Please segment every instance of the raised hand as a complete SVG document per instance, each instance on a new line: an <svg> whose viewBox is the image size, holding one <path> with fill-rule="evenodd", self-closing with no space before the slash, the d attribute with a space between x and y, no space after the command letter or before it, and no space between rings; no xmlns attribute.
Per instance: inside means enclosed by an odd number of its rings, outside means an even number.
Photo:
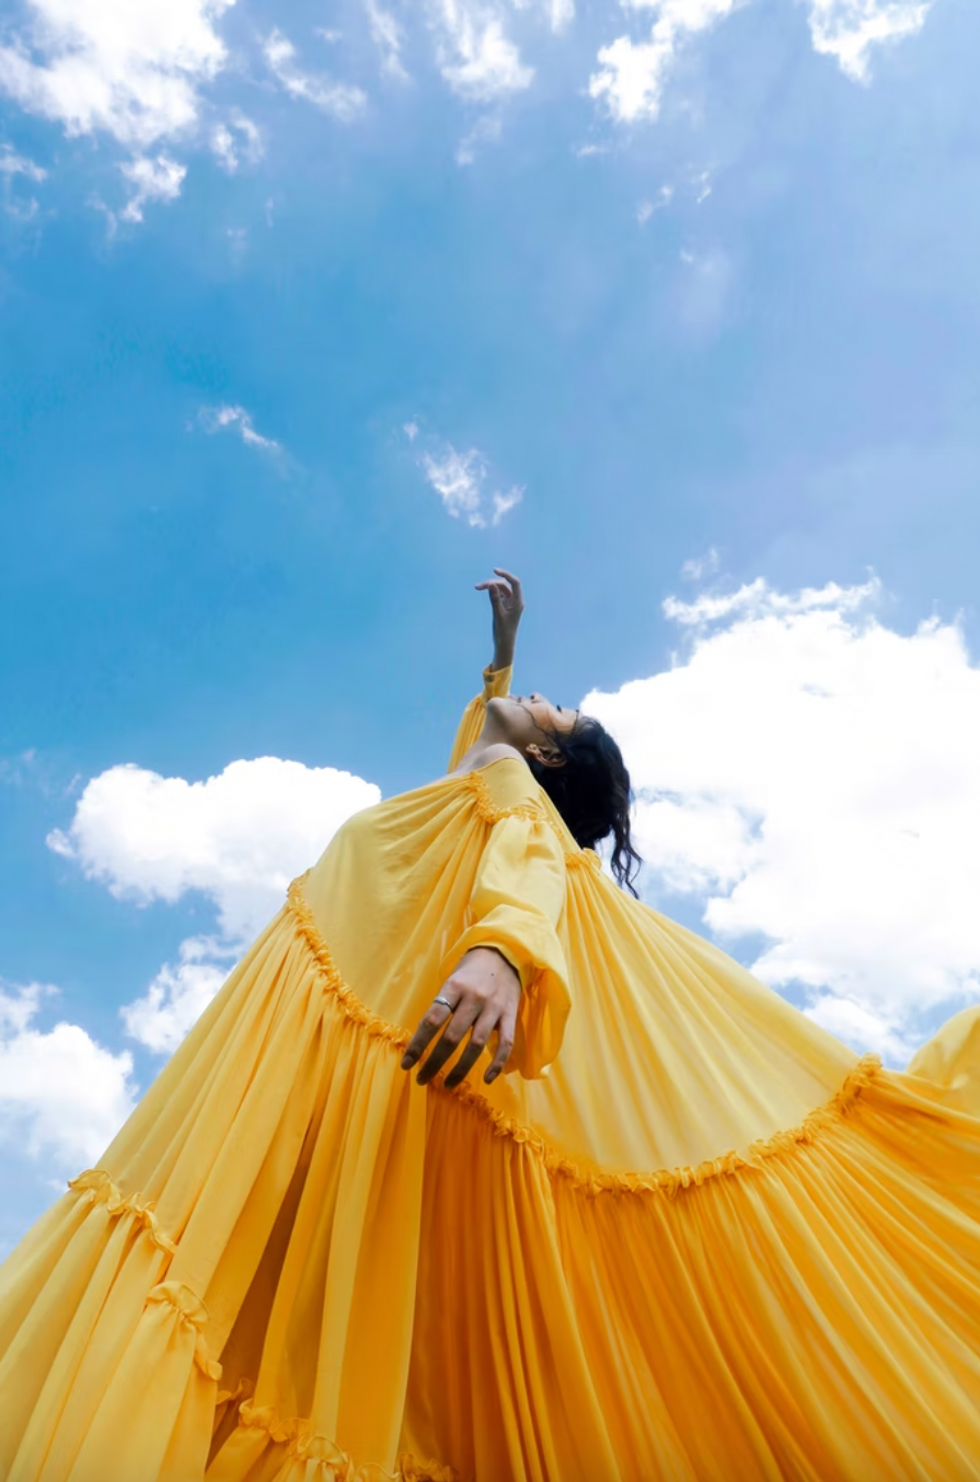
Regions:
<svg viewBox="0 0 980 1482"><path fill-rule="evenodd" d="M455 1052L470 1031L469 1043L445 1080L446 1087L452 1089L468 1075L495 1029L498 1041L494 1058L484 1075L485 1082L490 1084L503 1069L512 1051L521 986L518 974L506 958L492 948L478 947L466 953L420 1022L402 1058L401 1069L410 1070L433 1039L442 1031L441 1037L429 1054L418 1076L419 1084L426 1085Z"/></svg>
<svg viewBox="0 0 980 1482"><path fill-rule="evenodd" d="M517 632L524 609L523 591L519 577L501 568L494 568L494 579L478 583L475 590L489 592L493 615L494 669L506 668L513 664Z"/></svg>

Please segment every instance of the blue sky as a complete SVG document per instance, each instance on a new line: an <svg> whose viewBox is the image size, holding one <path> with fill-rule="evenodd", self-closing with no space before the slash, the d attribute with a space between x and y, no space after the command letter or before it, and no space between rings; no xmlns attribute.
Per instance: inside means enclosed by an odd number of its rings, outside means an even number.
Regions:
<svg viewBox="0 0 980 1482"><path fill-rule="evenodd" d="M978 805L964 750L977 717L976 610L980 126L973 97L980 14L964 0L664 0L664 4L488 0L318 4L146 0L122 18L103 0L34 0L7 6L0 28L0 665L0 1252L99 1147L289 876L314 857L345 809L435 776L489 650L487 612L470 587L497 563L522 572L529 596L520 680L576 704L590 690L623 734L643 794L649 899L718 938L831 1028L898 1061L945 1012L975 991L980 955L969 906L935 862L967 852ZM819 900L834 859L811 845L818 818L794 807L805 791L836 824L840 855L862 860L874 932L834 936L845 904L831 894L806 922L766 879L794 880L797 899ZM804 715L760 774L756 762L796 694L839 699L819 753ZM935 852L902 866L866 823L913 797L915 820L886 816L903 837L935 840ZM914 942L902 939L910 902L939 887ZM895 785L880 804L882 756ZM852 761L864 791L841 787ZM275 758L262 773L225 768ZM684 727L702 716L700 750Z"/></svg>

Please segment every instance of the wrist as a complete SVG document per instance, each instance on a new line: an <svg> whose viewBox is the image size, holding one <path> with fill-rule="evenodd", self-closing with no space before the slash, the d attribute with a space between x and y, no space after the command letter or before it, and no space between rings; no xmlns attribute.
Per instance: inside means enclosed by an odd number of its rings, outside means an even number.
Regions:
<svg viewBox="0 0 980 1482"><path fill-rule="evenodd" d="M491 667L494 672L504 669L513 667L514 659L514 645L509 646L495 647L493 659Z"/></svg>

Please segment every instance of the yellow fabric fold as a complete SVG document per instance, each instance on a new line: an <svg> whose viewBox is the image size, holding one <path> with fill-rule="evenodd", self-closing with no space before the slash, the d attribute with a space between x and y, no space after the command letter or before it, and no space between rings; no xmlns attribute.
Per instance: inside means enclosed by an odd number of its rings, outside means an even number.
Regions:
<svg viewBox="0 0 980 1482"><path fill-rule="evenodd" d="M439 973L446 980L467 951L483 945L499 950L517 971L522 984L513 1051L506 1069L530 1078L540 1076L558 1055L571 1005L564 955L555 930L564 906L566 881L563 849L553 829L542 817L505 816L493 824L479 864L468 908L469 924L444 957Z"/></svg>

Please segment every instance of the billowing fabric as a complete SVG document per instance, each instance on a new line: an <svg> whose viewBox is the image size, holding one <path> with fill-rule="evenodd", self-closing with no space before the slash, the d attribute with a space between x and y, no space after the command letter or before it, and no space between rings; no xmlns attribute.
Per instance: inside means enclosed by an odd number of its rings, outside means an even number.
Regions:
<svg viewBox="0 0 980 1482"><path fill-rule="evenodd" d="M980 1012L958 1014L901 1074L855 1056L712 946L617 890L592 854L579 850L522 762L510 758L387 801L352 818L253 945L95 1169L82 1173L0 1269L0 1478L5 1482L532 1482L951 1482L980 1477ZM487 1089L480 1066L460 1088L422 1087L399 1067L402 1050L450 966L477 943L498 945L522 977L520 1037L510 1071ZM454 755L459 758L481 727L483 700L468 709Z"/></svg>

